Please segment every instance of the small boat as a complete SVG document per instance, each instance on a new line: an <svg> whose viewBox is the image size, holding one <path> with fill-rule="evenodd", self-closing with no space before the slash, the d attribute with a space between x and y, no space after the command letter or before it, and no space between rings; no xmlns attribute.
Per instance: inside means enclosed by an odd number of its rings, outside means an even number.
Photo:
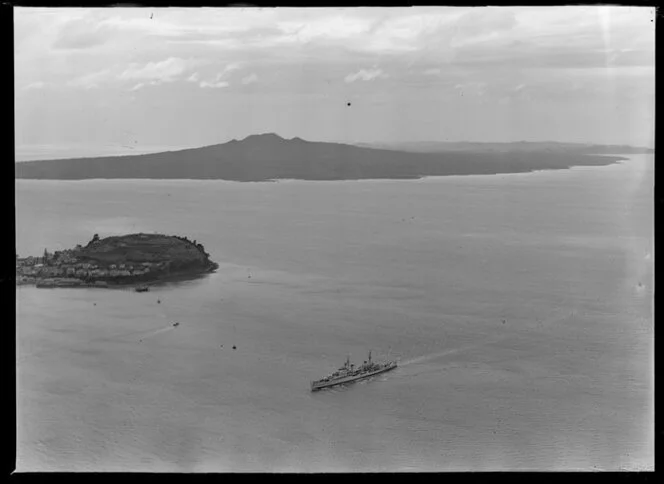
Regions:
<svg viewBox="0 0 664 484"><path fill-rule="evenodd" d="M344 365L332 374L320 380L311 382L311 391L317 391L323 388L349 383L391 370L397 367L397 361L388 361L384 363L374 363L371 359L371 352L369 352L368 360L357 368L347 359Z"/></svg>
<svg viewBox="0 0 664 484"><path fill-rule="evenodd" d="M180 323L178 322L174 322L172 326L175 327L179 326Z"/></svg>
<svg viewBox="0 0 664 484"><path fill-rule="evenodd" d="M149 286L145 285L141 285L143 286L137 286L135 289L136 292L148 292L149 290Z"/></svg>

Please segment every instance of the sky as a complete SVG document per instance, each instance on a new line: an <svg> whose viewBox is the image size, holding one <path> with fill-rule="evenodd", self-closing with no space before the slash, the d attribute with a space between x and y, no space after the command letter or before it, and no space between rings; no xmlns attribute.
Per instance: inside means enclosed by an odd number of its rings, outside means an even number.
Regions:
<svg viewBox="0 0 664 484"><path fill-rule="evenodd" d="M268 132L315 141L364 142L443 141L551 141L654 146L655 11L652 7L569 6L557 7L258 8L14 8L15 95L15 136L17 160L61 157L138 153L216 144Z"/></svg>

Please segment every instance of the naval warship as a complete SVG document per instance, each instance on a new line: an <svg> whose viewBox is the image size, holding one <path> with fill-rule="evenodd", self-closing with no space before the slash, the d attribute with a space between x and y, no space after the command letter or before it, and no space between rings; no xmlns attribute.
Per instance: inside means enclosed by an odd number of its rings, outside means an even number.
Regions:
<svg viewBox="0 0 664 484"><path fill-rule="evenodd" d="M372 362L370 350L368 360L358 367L350 363L349 357L341 368L330 375L319 380L311 382L311 391L317 391L323 388L349 383L391 370L397 367L397 361L388 361L384 363L378 363Z"/></svg>

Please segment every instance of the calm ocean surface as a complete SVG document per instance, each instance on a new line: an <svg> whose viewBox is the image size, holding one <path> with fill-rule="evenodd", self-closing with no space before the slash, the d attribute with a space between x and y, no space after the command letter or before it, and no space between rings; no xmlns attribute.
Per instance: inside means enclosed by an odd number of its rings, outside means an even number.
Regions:
<svg viewBox="0 0 664 484"><path fill-rule="evenodd" d="M17 250L22 257L84 244L97 232L101 236L143 231L185 235L202 243L221 268L203 279L160 286L145 294L126 290L17 288L18 471L306 471L612 470L654 468L653 271L653 157L637 154L624 164L529 174L432 178L416 181L385 181L241 183L214 181L108 180L16 182ZM340 366L348 354L357 364L371 348L375 358L400 357L400 367L371 381L312 394L308 384Z"/></svg>

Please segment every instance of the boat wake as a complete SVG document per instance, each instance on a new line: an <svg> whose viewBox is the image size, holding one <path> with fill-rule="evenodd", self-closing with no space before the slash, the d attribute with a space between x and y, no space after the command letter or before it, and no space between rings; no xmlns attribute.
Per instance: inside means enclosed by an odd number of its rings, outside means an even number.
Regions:
<svg viewBox="0 0 664 484"><path fill-rule="evenodd" d="M145 340L149 338L152 338L160 334L176 329L172 324L168 326L160 329L154 330L140 337L140 341Z"/></svg>
<svg viewBox="0 0 664 484"><path fill-rule="evenodd" d="M141 342L145 340L176 329L171 323L168 326L150 330L135 331L112 336L104 336L88 339L87 344L95 343L99 342L121 340L131 338L138 342ZM41 350L30 353L24 354L17 358L17 364L27 359L55 352L58 350L51 348Z"/></svg>
<svg viewBox="0 0 664 484"><path fill-rule="evenodd" d="M179 324L174 326L174 323L171 323L166 326L162 326L152 329L147 329L122 333L111 336L103 336L98 338L94 338L88 341L90 342L98 340L103 341L130 339L133 339L141 341L175 329Z"/></svg>
<svg viewBox="0 0 664 484"><path fill-rule="evenodd" d="M497 343L509 338L506 336L495 339L468 345L457 348L453 348L403 360L399 360L399 367L401 367L428 362L435 359L483 347L488 345ZM576 316L577 314L576 310L567 311L562 311L555 315L545 319L538 319L534 320L541 326L544 326L571 318Z"/></svg>
<svg viewBox="0 0 664 484"><path fill-rule="evenodd" d="M475 344L463 346L458 348L453 348L408 359L399 361L399 367L405 367L411 365L423 363L439 358L478 348L501 341L506 338L497 339Z"/></svg>
<svg viewBox="0 0 664 484"><path fill-rule="evenodd" d="M456 348L458 349L453 349L442 351L421 356L399 361L399 367L404 367L424 362L440 357L456 353L469 348Z"/></svg>

